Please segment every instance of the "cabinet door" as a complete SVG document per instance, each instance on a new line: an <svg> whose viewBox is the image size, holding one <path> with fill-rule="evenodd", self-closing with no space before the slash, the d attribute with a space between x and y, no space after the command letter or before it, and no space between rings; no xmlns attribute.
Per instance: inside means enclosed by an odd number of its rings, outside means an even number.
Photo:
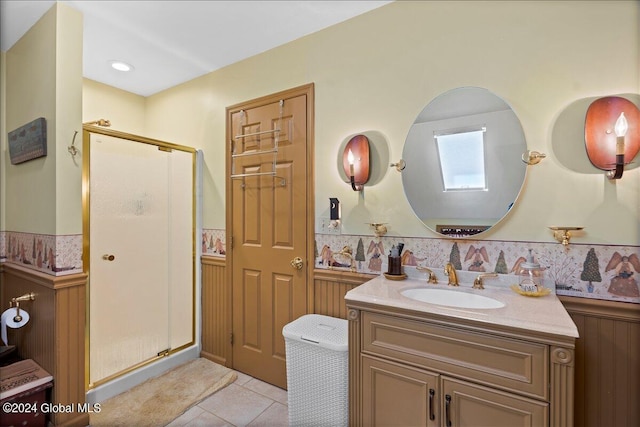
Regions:
<svg viewBox="0 0 640 427"><path fill-rule="evenodd" d="M438 375L422 370L408 367L362 355L362 414L363 426L440 426L439 405Z"/></svg>
<svg viewBox="0 0 640 427"><path fill-rule="evenodd" d="M442 377L442 390L441 405L443 425L447 427L541 427L548 427L549 411L547 403L526 398L485 387L446 377Z"/></svg>

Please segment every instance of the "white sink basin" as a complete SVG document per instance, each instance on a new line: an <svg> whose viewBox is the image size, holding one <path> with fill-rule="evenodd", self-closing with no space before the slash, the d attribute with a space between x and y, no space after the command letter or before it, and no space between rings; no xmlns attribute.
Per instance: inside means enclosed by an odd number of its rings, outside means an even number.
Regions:
<svg viewBox="0 0 640 427"><path fill-rule="evenodd" d="M502 302L492 298L476 294L460 292L453 290L446 289L418 288L412 288L401 291L400 294L410 299L438 305L461 308L488 309L500 308L506 306Z"/></svg>

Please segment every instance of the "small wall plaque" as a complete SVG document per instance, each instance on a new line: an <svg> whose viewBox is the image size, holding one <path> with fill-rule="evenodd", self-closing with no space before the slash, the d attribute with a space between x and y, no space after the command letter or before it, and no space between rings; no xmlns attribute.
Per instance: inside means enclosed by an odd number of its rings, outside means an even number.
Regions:
<svg viewBox="0 0 640 427"><path fill-rule="evenodd" d="M17 164L48 155L47 154L46 127L46 119L41 117L8 133L9 152L10 156L11 164Z"/></svg>

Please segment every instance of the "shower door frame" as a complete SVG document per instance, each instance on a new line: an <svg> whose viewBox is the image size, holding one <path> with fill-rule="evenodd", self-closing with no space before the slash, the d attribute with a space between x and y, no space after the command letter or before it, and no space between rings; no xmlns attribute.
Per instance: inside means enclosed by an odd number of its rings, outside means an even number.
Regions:
<svg viewBox="0 0 640 427"><path fill-rule="evenodd" d="M197 251L196 230L197 226L196 209L196 164L197 160L196 149L182 145L131 134L102 127L96 125L84 124L83 129L82 174L82 211L83 233L83 270L87 277L86 296L85 352L85 390L88 391L176 353L192 346L196 343L196 317L197 313L196 300L196 257ZM191 236L192 240L191 267L192 282L191 287L192 294L191 341L174 349L159 354L155 357L145 360L107 377L90 384L90 292L91 286L90 263L91 258L90 247L90 216L91 206L90 194L91 134L98 134L123 139L128 141L155 146L162 151L168 151L177 150L190 153L192 157L192 225Z"/></svg>

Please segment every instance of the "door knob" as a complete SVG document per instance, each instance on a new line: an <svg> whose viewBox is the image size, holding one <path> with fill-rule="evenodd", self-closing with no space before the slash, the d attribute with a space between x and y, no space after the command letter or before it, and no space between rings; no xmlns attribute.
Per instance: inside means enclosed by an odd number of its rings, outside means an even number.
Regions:
<svg viewBox="0 0 640 427"><path fill-rule="evenodd" d="M115 257L114 255L106 254L102 256L102 259L108 261L112 261L116 258Z"/></svg>
<svg viewBox="0 0 640 427"><path fill-rule="evenodd" d="M291 264L295 269L300 270L303 268L303 262L302 258L298 257L295 257L292 261L291 259Z"/></svg>

